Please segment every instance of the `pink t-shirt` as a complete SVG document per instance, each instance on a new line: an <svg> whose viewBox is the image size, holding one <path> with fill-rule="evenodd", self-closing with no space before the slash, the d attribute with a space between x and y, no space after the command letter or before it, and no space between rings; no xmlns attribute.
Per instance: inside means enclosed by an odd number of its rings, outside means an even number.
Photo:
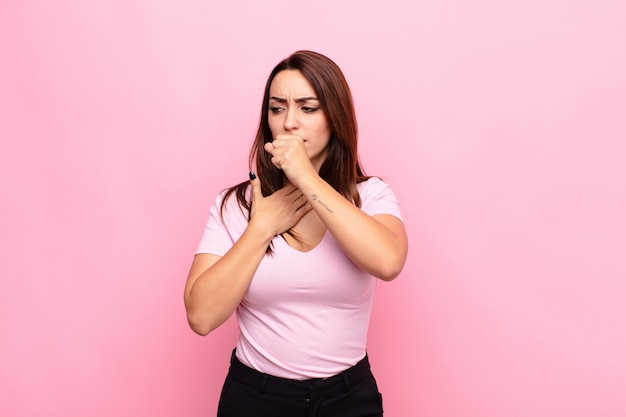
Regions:
<svg viewBox="0 0 626 417"><path fill-rule="evenodd" d="M354 365L366 355L366 339L372 303L377 280L357 267L344 253L328 230L320 244L308 252L301 252L289 246L280 235L273 239L273 255L266 255L260 264L247 292L237 310L237 319L240 331L236 354L241 362L252 368L275 376L294 379L325 378L336 374ZM242 212L233 194L225 206L223 222L218 211L224 194L220 194L213 207L197 252L223 256L240 237L247 225L247 213ZM399 203L388 185L378 178L373 177L358 185L363 211L369 215L388 214L401 218Z"/></svg>

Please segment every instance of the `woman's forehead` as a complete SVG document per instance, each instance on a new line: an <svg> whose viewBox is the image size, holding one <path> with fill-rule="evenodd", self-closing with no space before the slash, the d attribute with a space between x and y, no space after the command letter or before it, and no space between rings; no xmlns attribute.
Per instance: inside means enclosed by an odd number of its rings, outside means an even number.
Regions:
<svg viewBox="0 0 626 417"><path fill-rule="evenodd" d="M307 98L316 98L315 90L311 84L299 70L283 70L275 75L270 86L270 97L290 98L292 99L309 97Z"/></svg>

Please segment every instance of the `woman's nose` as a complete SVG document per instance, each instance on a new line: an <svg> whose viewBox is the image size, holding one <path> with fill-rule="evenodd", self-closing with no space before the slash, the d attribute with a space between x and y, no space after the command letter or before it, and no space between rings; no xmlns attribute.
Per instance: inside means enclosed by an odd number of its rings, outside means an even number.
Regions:
<svg viewBox="0 0 626 417"><path fill-rule="evenodd" d="M286 130L293 130L298 128L298 122L299 124L295 110L291 109L288 109L286 113L284 122L284 126Z"/></svg>

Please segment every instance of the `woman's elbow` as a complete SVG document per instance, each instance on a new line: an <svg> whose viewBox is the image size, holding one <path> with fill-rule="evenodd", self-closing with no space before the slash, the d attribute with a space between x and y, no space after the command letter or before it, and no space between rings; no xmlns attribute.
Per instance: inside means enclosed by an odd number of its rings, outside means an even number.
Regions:
<svg viewBox="0 0 626 417"><path fill-rule="evenodd" d="M194 320L193 320L188 314L187 319L189 326L193 332L201 336L205 336L209 334L211 331L210 327L203 323L200 323Z"/></svg>
<svg viewBox="0 0 626 417"><path fill-rule="evenodd" d="M398 277L402 271L404 267L406 256L401 256L391 259L387 259L379 264L377 269L373 275L380 279L384 281L391 281Z"/></svg>
<svg viewBox="0 0 626 417"><path fill-rule="evenodd" d="M386 268L381 269L376 275L376 277L384 281L388 282L393 280L399 276L403 268L401 266L393 265L395 266L390 266Z"/></svg>
<svg viewBox="0 0 626 417"><path fill-rule="evenodd" d="M193 332L201 336L206 336L218 327L220 325L215 323L206 317L202 317L197 314L187 311L187 319L189 326Z"/></svg>

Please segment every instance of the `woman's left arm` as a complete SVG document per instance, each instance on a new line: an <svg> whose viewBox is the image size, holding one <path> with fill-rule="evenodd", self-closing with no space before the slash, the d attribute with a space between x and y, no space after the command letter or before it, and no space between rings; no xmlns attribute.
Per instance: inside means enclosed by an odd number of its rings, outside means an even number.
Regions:
<svg viewBox="0 0 626 417"><path fill-rule="evenodd" d="M386 281L392 280L398 276L404 265L407 256L408 242L403 222L393 215L368 215L345 198L320 177L308 156L301 137L294 135L278 135L273 142L265 143L265 150L272 155L272 163L283 171L292 184L299 188L330 232L353 262L369 274Z"/></svg>
<svg viewBox="0 0 626 417"><path fill-rule="evenodd" d="M353 262L371 275L386 281L392 280L398 276L403 268L407 256L408 242L403 222L395 216L383 214L371 216L367 214L346 199L318 175L310 175L305 178L301 178L297 185L310 202L314 210L325 224L330 232Z"/></svg>

